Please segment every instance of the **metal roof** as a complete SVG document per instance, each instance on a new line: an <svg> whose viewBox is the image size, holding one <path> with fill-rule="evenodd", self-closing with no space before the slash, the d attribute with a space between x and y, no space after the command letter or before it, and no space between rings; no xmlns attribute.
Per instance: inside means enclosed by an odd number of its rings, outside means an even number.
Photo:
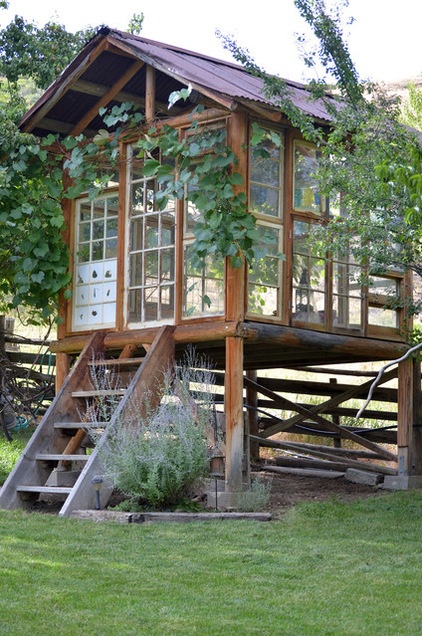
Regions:
<svg viewBox="0 0 422 636"><path fill-rule="evenodd" d="M137 59L157 69L157 102L165 104L171 91L190 84L196 91L219 104L232 110L239 104L252 108L256 106L280 112L280 108L264 95L263 81L239 65L209 57L201 54L112 29L102 28L46 91L38 101L22 119L21 128L43 136L52 131L65 133L72 129L83 115L96 103L98 96L110 89ZM331 119L322 100L314 100L306 86L289 80L284 80L293 103L301 110L318 120L327 122ZM126 84L119 95L113 97L112 103L144 98L145 89L145 65ZM89 124L90 131L95 131L102 124L99 117Z"/></svg>

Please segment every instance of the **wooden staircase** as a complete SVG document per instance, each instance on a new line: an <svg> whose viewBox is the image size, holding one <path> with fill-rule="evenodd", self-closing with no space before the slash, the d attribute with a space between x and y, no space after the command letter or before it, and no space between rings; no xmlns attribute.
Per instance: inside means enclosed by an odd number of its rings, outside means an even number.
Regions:
<svg viewBox="0 0 422 636"><path fill-rule="evenodd" d="M75 509L90 509L96 507L96 495L92 481L95 476L103 476L98 449L105 441L116 420L124 421L126 413L133 401L142 405L142 396L146 391L159 403L160 374L174 359L173 327L166 326L161 328L144 357L133 357L134 347L129 345L122 350L118 358L107 358L104 348L104 333L98 332L94 333L82 352L50 407L28 443L22 455L0 491L0 509L33 508L35 502L41 500L62 502L58 515L67 516ZM95 418L95 427L104 431L99 442L90 454L86 454L85 444L88 430L94 426L85 415L90 408L95 409L100 399L103 404L111 403L110 416L105 422ZM92 368L97 366L119 379L118 385L105 388L94 386ZM112 485L104 479L101 489L101 507L106 506L112 491Z"/></svg>

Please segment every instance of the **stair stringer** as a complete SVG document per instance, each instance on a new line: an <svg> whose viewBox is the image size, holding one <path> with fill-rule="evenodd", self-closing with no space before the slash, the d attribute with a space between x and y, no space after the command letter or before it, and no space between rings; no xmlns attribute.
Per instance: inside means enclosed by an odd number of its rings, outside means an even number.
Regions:
<svg viewBox="0 0 422 636"><path fill-rule="evenodd" d="M175 348L173 336L174 326L165 326L160 329L144 359L127 388L124 396L118 405L100 441L88 460L59 513L60 516L68 516L75 510L94 509L96 504L95 492L92 486L92 478L99 476L104 479L100 494L101 507L106 506L113 490L112 485L105 479L101 465L99 448L106 442L108 436L113 429L114 422L125 420L126 413L130 412L131 405L135 401L141 406L143 402L142 397L148 390L151 399L159 402L161 397L159 389L161 385L160 376L165 369L174 362L174 356Z"/></svg>
<svg viewBox="0 0 422 636"><path fill-rule="evenodd" d="M93 357L103 351L104 333L96 331L89 340L63 384L28 443L19 459L0 490L0 509L10 509L30 507L31 502L23 502L17 490L17 485L23 485L32 486L43 485L51 472L35 459L38 453L47 451L59 453L63 451L68 441L64 438L55 435L54 423L74 421L80 418L76 402L72 397L72 392L85 388L90 376L89 364Z"/></svg>

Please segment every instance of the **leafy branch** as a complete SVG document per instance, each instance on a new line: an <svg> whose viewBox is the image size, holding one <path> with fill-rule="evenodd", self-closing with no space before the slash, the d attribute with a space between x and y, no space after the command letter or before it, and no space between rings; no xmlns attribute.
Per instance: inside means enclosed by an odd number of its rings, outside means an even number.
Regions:
<svg viewBox="0 0 422 636"><path fill-rule="evenodd" d="M241 190L243 183L242 175L236 171L237 159L232 149L226 144L226 129L201 126L194 120L183 138L179 138L178 131L168 126L150 128L137 142L138 155L144 160L143 174L147 177L156 178L161 187L156 196L156 203L160 209L164 209L170 198L185 199L193 204L198 214L193 231L195 238L193 249L194 266L203 266L206 256L211 254L222 259L228 257L233 267L240 267L244 261L250 264L258 257L257 242L260 237L256 227L256 218L248 211L246 194ZM172 94L173 102L184 95ZM258 143L257 135L254 143Z"/></svg>

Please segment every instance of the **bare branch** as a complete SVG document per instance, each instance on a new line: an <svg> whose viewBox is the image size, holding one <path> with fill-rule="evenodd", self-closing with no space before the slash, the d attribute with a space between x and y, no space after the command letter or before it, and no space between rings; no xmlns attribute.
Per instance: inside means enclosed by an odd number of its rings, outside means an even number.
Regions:
<svg viewBox="0 0 422 636"><path fill-rule="evenodd" d="M403 356L388 363L382 367L379 371L377 376L374 381L371 385L366 402L361 408L356 415L356 419L360 418L363 412L366 408L372 399L373 394L375 389L379 383L383 374L389 367L399 363L405 360L416 351L422 348L422 343L419 343L408 350Z"/></svg>

